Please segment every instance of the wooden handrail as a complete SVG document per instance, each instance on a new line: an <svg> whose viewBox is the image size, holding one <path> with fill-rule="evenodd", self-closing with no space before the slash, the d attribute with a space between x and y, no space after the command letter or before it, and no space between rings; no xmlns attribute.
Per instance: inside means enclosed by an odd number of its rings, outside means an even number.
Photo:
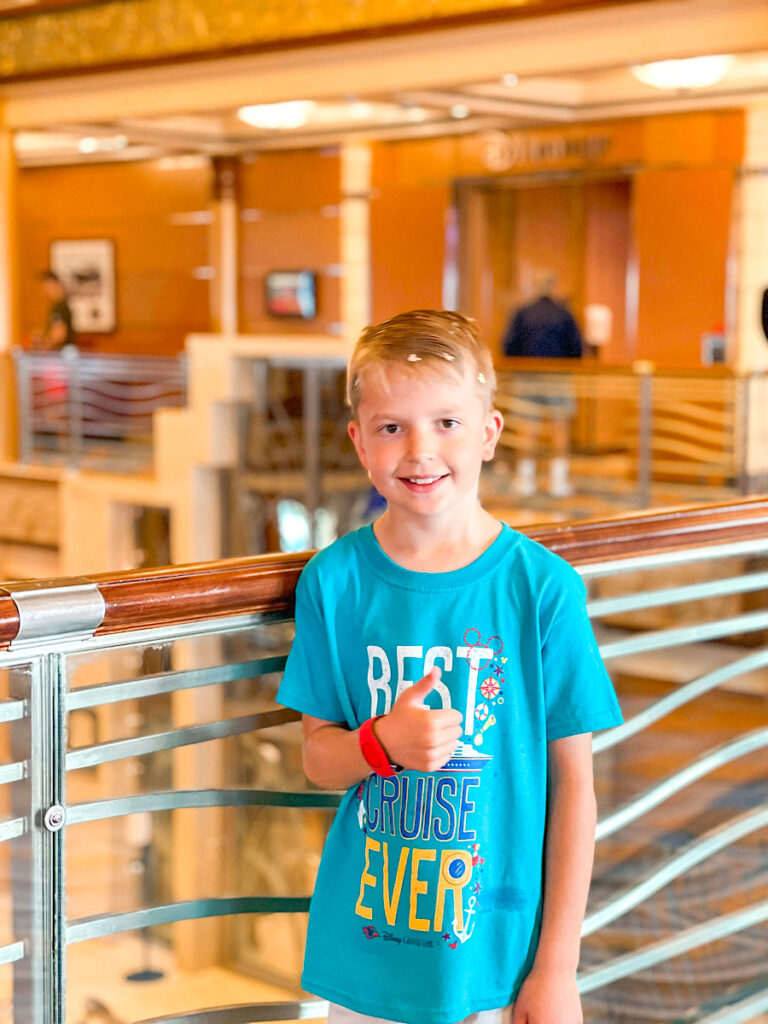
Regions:
<svg viewBox="0 0 768 1024"><path fill-rule="evenodd" d="M230 559L191 565L92 576L106 602L106 614L95 635L104 635L134 629L207 619L222 615L276 611L293 611L295 585L311 553L289 554L277 553L242 559Z"/></svg>
<svg viewBox="0 0 768 1024"><path fill-rule="evenodd" d="M98 587L106 603L105 616L95 635L108 635L136 629L160 627L238 614L292 610L296 582L311 553L275 554L190 565L96 575L90 578ZM602 560L652 554L768 536L768 496L761 497L698 507L686 506L555 526L529 527L521 531L576 566ZM7 647L19 630L19 613L8 591L0 587L0 646Z"/></svg>
<svg viewBox="0 0 768 1024"><path fill-rule="evenodd" d="M710 544L723 544L728 542L768 536L768 495L760 497L702 506L684 506L616 516L606 519L584 521L559 525L525 528L521 531L576 566L603 560L661 553Z"/></svg>

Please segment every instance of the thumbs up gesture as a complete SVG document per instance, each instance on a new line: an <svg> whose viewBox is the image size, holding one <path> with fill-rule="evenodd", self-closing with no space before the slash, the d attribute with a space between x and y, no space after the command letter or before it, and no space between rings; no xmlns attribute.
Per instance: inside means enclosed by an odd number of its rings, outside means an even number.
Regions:
<svg viewBox="0 0 768 1024"><path fill-rule="evenodd" d="M452 709L435 710L425 706L424 700L440 680L442 671L435 666L426 676L400 694L389 713L378 720L375 725L375 733L391 761L408 769L428 772L437 770L447 762L454 751L462 732L462 717L459 711Z"/></svg>

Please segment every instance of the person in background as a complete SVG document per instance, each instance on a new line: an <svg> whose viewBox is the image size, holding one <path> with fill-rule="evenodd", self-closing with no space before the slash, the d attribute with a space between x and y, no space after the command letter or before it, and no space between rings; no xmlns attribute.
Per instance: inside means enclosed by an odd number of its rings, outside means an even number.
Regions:
<svg viewBox="0 0 768 1024"><path fill-rule="evenodd" d="M515 485L520 496L532 496L536 490L536 463L534 455L542 420L547 417L551 422L554 454L550 464L549 492L561 498L572 492L569 476L568 457L571 419L575 410L574 398L566 383L542 375L531 382L534 386L524 397L536 412L525 420L523 430L523 457L518 461ZM513 316L503 339L503 351L506 356L530 358L581 358L583 349L582 336L574 317L564 304L553 297L557 282L556 275L550 272L542 272L536 279L536 300L519 308Z"/></svg>
<svg viewBox="0 0 768 1024"><path fill-rule="evenodd" d="M63 284L57 275L49 270L41 272L40 276L44 293L50 302L50 305L44 330L35 337L35 347L47 350L57 351L75 342L71 310L67 300L67 295Z"/></svg>

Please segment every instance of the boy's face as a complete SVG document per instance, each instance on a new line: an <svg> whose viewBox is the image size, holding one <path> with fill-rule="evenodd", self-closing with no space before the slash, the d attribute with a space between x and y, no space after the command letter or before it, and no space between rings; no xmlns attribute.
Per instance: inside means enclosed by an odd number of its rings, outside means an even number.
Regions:
<svg viewBox="0 0 768 1024"><path fill-rule="evenodd" d="M373 485L387 501L390 514L417 518L432 517L437 529L450 514L452 525L457 525L454 517L473 514L477 507L478 482L482 463L491 459L503 424L501 414L495 410L487 411L473 365L464 367L462 375L424 361L417 369L387 362L369 365L364 371L357 417L349 426L349 433L362 464L369 472Z"/></svg>

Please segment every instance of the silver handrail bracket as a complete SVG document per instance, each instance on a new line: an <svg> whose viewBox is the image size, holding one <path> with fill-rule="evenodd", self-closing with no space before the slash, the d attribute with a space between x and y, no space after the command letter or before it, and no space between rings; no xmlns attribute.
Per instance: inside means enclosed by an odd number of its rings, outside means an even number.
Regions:
<svg viewBox="0 0 768 1024"><path fill-rule="evenodd" d="M63 579L38 580L7 584L6 588L18 610L20 622L18 633L9 646L10 650L17 651L34 648L37 652L43 647L52 647L62 639L89 639L103 621L106 609L105 601L96 584L86 578L74 577Z"/></svg>

